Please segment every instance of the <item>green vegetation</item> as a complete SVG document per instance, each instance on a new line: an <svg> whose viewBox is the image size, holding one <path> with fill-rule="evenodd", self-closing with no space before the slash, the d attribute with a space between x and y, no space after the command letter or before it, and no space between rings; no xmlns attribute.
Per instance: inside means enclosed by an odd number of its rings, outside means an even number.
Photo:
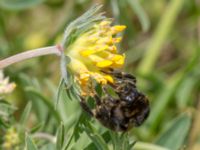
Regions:
<svg viewBox="0 0 200 150"><path fill-rule="evenodd" d="M96 120L83 112L76 98L67 91L60 79L66 72L60 69L60 57L52 55L38 57L14 64L4 69L4 76L9 77L11 84L6 83L7 90L11 90L15 86L11 83L17 84L13 92L7 91L5 95L1 95L1 87L5 82L0 71L0 149L5 150L19 150L23 149L32 150L128 150L178 150L183 149L196 150L200 149L200 97L199 93L200 89L200 0L172 0L168 1L164 0L153 0L149 1L139 0L109 0L107 1L96 1L104 5L101 11L106 11L105 16L114 18L114 23L128 26L123 35L123 39L120 46L120 53L126 53L126 63L123 70L136 76L138 89L147 95L150 101L151 109L150 115L144 124L137 128L134 128L127 133L116 133L105 128ZM0 60L15 54L29 50L54 45L60 41L66 27L70 22L88 10L95 3L90 0L20 0L0 0ZM64 44L68 44L74 40L80 33L72 30L76 35ZM101 19L101 15L99 18L90 18L91 22L96 19ZM88 21L88 17L84 20Z"/></svg>

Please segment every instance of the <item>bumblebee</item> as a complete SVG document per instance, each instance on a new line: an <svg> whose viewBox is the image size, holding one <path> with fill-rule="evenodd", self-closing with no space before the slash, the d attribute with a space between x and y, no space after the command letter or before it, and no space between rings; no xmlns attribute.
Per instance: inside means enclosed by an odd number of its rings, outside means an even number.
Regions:
<svg viewBox="0 0 200 150"><path fill-rule="evenodd" d="M83 109L98 120L101 124L110 129L114 131L119 131L124 132L129 131L132 127L136 127L141 125L146 119L148 116L150 111L149 102L146 96L138 91L136 87L136 78L133 76L129 74L122 72L111 70L108 73L112 75L114 77L115 83L110 85L118 96L119 97L115 98L109 94L106 90L107 89L104 90L105 96L102 98L97 95L99 94L95 94L92 99L94 99L96 104L94 109L91 109L87 104L85 98L81 97L80 96L81 99L80 103Z"/></svg>

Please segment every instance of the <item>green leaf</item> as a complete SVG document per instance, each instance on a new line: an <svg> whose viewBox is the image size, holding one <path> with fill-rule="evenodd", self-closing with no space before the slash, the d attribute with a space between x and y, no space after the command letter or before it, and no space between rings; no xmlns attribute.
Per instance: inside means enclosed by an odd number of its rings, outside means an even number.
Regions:
<svg viewBox="0 0 200 150"><path fill-rule="evenodd" d="M82 130L79 125L81 124L79 124L81 119L82 119L83 115L80 115L78 118L77 122L75 123L73 131L70 137L69 136L67 143L66 141L64 148L63 146L63 150L68 150L70 146L71 143L72 145L72 141L74 138L76 142L76 138L79 138L81 133L82 133Z"/></svg>
<svg viewBox="0 0 200 150"><path fill-rule="evenodd" d="M0 7L4 9L11 10L21 10L29 8L35 6L44 2L46 0L1 0L0 3Z"/></svg>
<svg viewBox="0 0 200 150"><path fill-rule="evenodd" d="M71 79L71 75L69 71L68 72L68 67L67 66L70 62L71 61L69 57L67 55L66 57L64 53L61 53L60 66L61 70L61 74L62 78L64 81L67 88L69 88L72 84Z"/></svg>
<svg viewBox="0 0 200 150"><path fill-rule="evenodd" d="M186 65L184 69L181 70L172 76L167 82L166 86L160 91L158 96L155 101L154 105L150 114L148 121L151 125L150 131L156 130L163 116L165 111L164 111L171 100L173 100L173 98L172 98L176 92L179 86L192 71L196 70L196 67L198 67L198 64L200 55L199 51L196 51L193 55L189 61Z"/></svg>
<svg viewBox="0 0 200 150"><path fill-rule="evenodd" d="M77 85L76 84L75 82L70 88L66 90L66 96L71 100L80 100L79 95L80 91L79 93L80 90L79 90Z"/></svg>
<svg viewBox="0 0 200 150"><path fill-rule="evenodd" d="M98 132L94 130L94 129L89 122L86 124L85 123L85 128L84 128L86 133L95 145L98 150L109 150L107 143L105 142L102 136L97 133Z"/></svg>
<svg viewBox="0 0 200 150"><path fill-rule="evenodd" d="M3 119L3 118L0 117L0 129L4 128L8 128L9 126L10 125L6 123Z"/></svg>
<svg viewBox="0 0 200 150"><path fill-rule="evenodd" d="M40 149L41 150L55 150L56 149L55 144L51 143L45 143L47 144L43 144Z"/></svg>
<svg viewBox="0 0 200 150"><path fill-rule="evenodd" d="M114 150L123 150L121 149L126 150L130 150L134 148L131 148L135 145L134 144L130 144L129 137L127 133L118 133L113 131L109 131L110 136L112 141L113 149Z"/></svg>
<svg viewBox="0 0 200 150"><path fill-rule="evenodd" d="M130 139L128 133L122 133L120 137L120 139L122 139L121 145L123 146L121 146L123 150L132 150L134 145L136 142L137 141L135 141L131 143L130 144Z"/></svg>
<svg viewBox="0 0 200 150"><path fill-rule="evenodd" d="M113 150L119 150L121 147L119 140L119 139L118 135L119 137L118 133L112 131L108 132L110 133L111 139L112 140Z"/></svg>
<svg viewBox="0 0 200 150"><path fill-rule="evenodd" d="M19 123L20 123L20 127L24 128L27 121L29 117L31 111L32 105L32 104L30 101L26 106L21 116Z"/></svg>
<svg viewBox="0 0 200 150"><path fill-rule="evenodd" d="M26 142L25 140L26 144L25 142L26 145L25 150L38 150L36 146L33 142L31 138L27 133L26 135Z"/></svg>
<svg viewBox="0 0 200 150"><path fill-rule="evenodd" d="M59 84L56 96L56 99L54 105L55 109L57 109L57 108L61 94L64 87L64 79L61 79L60 83Z"/></svg>
<svg viewBox="0 0 200 150"><path fill-rule="evenodd" d="M14 111L18 110L16 109L18 108L12 105L6 101L4 100L0 100L0 109L3 114L9 115L13 113L14 113Z"/></svg>
<svg viewBox="0 0 200 150"><path fill-rule="evenodd" d="M39 123L33 127L30 131L31 135L32 134L36 132L41 129L44 125L44 123Z"/></svg>
<svg viewBox="0 0 200 150"><path fill-rule="evenodd" d="M64 135L65 131L64 130L64 126L62 122L61 123L57 133L57 137L56 146L57 150L61 150L63 146L64 142Z"/></svg>
<svg viewBox="0 0 200 150"><path fill-rule="evenodd" d="M68 150L69 147L74 136L74 134L72 134L69 138L69 139L65 145L62 150Z"/></svg>
<svg viewBox="0 0 200 150"><path fill-rule="evenodd" d="M134 12L135 10L135 12L137 15L139 19L142 26L142 28L144 32L148 31L148 30L150 26L150 22L148 17L141 5L139 1L140 0L127 0L127 1L131 7Z"/></svg>
<svg viewBox="0 0 200 150"><path fill-rule="evenodd" d="M76 40L79 35L86 31L90 29L92 25L98 21L105 19L105 18L102 13L98 13L98 12L102 6L103 5L95 5L92 7L86 12L78 18L69 24L66 29L64 35L63 40L61 44L62 46L66 48Z"/></svg>
<svg viewBox="0 0 200 150"><path fill-rule="evenodd" d="M161 134L159 138L157 139L156 144L166 147L172 150L179 150L184 143L185 140L188 135L192 120L190 115L185 113L186 114L184 114L180 116L172 122L172 123L166 131L162 134Z"/></svg>
<svg viewBox="0 0 200 150"><path fill-rule="evenodd" d="M34 96L35 96L45 104L50 112L52 113L57 121L60 121L61 120L60 115L54 108L53 104L49 101L51 100L49 100L45 97L39 92L35 89L31 87L27 87L29 88L26 88L26 91L33 95Z"/></svg>
<svg viewBox="0 0 200 150"><path fill-rule="evenodd" d="M101 134L101 138L102 136L104 140L106 143L109 143L111 140L110 134L108 130L105 131L105 132ZM94 143L92 142L90 142L84 149L85 150L89 150L97 148L96 147Z"/></svg>
<svg viewBox="0 0 200 150"><path fill-rule="evenodd" d="M192 93L193 89L194 89L196 84L198 84L197 78L193 77L195 76L191 76L187 78L181 83L181 84L179 89L176 94L177 100L177 104L180 109L182 109L186 108L188 103L191 99L190 100Z"/></svg>
<svg viewBox="0 0 200 150"><path fill-rule="evenodd" d="M155 144L140 142L136 142L136 144L134 146L134 150L173 150L171 149L170 149L156 145Z"/></svg>
<svg viewBox="0 0 200 150"><path fill-rule="evenodd" d="M161 52L163 44L165 43L170 31L173 27L174 22L175 22L177 17L184 5L185 0L171 0L173 1L169 1L169 3L166 9L166 11L162 14L161 19L155 32L147 49L149 50L147 50L143 59L140 63L138 70L141 74L149 74L154 68L154 66L158 59L162 51Z"/></svg>

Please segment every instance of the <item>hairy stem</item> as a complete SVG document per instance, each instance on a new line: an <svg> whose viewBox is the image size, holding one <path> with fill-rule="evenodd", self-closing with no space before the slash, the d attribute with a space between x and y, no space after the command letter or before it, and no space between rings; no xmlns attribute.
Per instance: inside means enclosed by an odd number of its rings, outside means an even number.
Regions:
<svg viewBox="0 0 200 150"><path fill-rule="evenodd" d="M168 150L170 149L166 148L156 145L149 143L137 142L134 146L135 149L140 150L144 149L153 150Z"/></svg>
<svg viewBox="0 0 200 150"><path fill-rule="evenodd" d="M17 54L13 56L6 58L2 60L0 60L0 69L6 68L7 67L18 62L20 62L24 60L32 58L41 56L46 55L54 54L59 55L61 54L62 49L60 45L55 45L53 46L45 47L32 50L31 50Z"/></svg>
<svg viewBox="0 0 200 150"><path fill-rule="evenodd" d="M53 143L56 143L56 137L55 137L52 135L47 133L39 132L40 133L35 133L33 136L33 138L38 138L47 140Z"/></svg>

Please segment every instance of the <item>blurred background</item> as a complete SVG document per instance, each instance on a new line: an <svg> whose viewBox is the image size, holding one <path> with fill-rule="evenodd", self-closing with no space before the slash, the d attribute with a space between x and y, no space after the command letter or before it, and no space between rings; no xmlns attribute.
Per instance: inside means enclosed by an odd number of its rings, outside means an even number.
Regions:
<svg viewBox="0 0 200 150"><path fill-rule="evenodd" d="M149 97L151 106L151 112L149 117L143 125L130 131L128 141L140 141L135 145L135 149L154 150L164 149L177 150L183 149L200 150L200 38L200 0L104 0L0 0L0 59L31 49L53 45L59 42L64 30L68 23L85 12L95 3L103 4L103 9L108 17L114 18L114 24L121 24L127 26L122 43L120 46L120 52L126 54L126 62L124 70L136 76L138 89L143 92ZM97 149L92 138L82 131L78 131L75 139L72 135L76 134L74 130L80 117L81 109L76 100L72 101L63 94L58 106L58 110L54 110L54 104L59 83L60 78L59 59L55 56L45 56L18 63L9 67L4 70L4 74L10 78L10 81L16 84L15 90L10 94L2 98L0 105L0 111L6 113L8 117L0 115L0 135L2 134L0 142L5 147L6 140L5 135L8 134L8 130L15 128L21 128L20 132L15 131L19 134L19 140L11 149L17 148L17 145L24 144L23 139L24 133L28 131L34 138L43 139L35 142L39 149L55 149L54 137L62 120L64 125L66 142L72 137L69 143L68 149ZM94 120L92 120L95 130L93 132L101 136L106 142L106 130ZM108 149L113 149L110 145ZM47 133L47 140L45 137Z"/></svg>

